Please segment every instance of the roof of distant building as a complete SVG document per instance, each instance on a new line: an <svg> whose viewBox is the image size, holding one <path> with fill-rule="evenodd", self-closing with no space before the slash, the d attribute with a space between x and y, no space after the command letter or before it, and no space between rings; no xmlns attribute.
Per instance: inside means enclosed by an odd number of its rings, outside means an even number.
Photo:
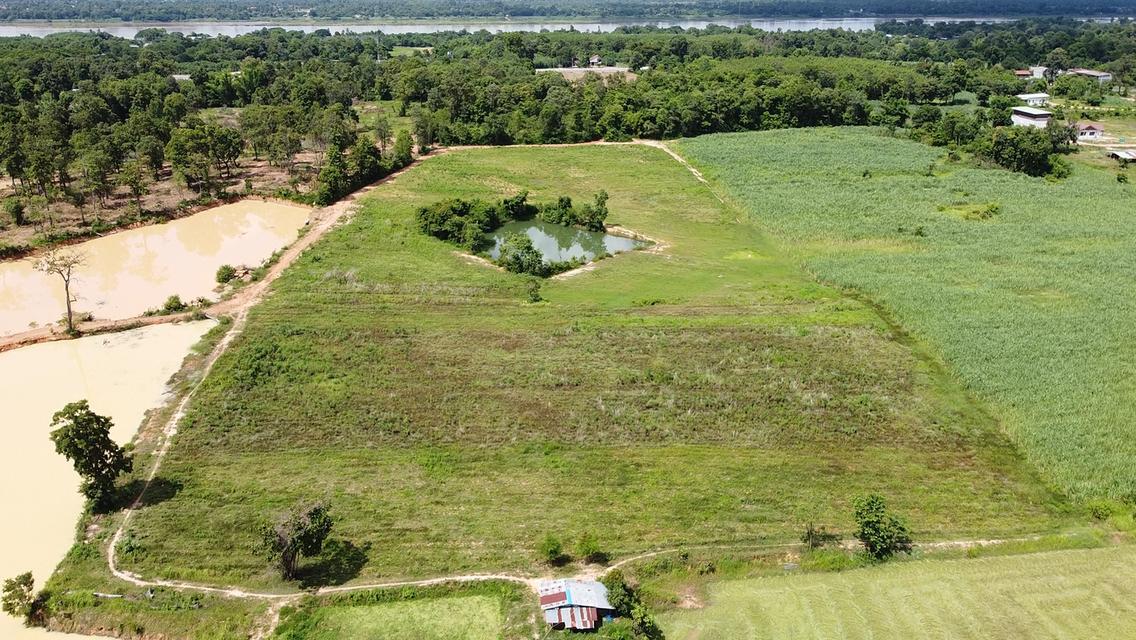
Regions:
<svg viewBox="0 0 1136 640"><path fill-rule="evenodd" d="M540 581L538 587L538 592L540 596L540 605L542 609L547 609L567 606L590 607L609 610L613 609L607 597L607 588L599 582L570 579Z"/></svg>

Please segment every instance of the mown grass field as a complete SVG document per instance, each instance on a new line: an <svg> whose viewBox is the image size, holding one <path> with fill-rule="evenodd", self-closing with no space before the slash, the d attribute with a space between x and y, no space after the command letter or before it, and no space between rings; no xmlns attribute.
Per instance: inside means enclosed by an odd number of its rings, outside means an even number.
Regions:
<svg viewBox="0 0 1136 640"><path fill-rule="evenodd" d="M329 498L337 519L332 550L303 569L303 585L483 571L541 571L534 545L550 532L570 543L587 530L615 557L658 547L719 542L795 541L808 520L850 531L852 498L871 490L886 494L922 538L1004 535L1062 526L1063 500L1044 489L992 422L942 371L896 336L872 309L817 283L662 151L639 146L459 150L436 157L375 191L353 222L327 236L290 268L200 389L159 476L180 490L141 512L132 524L124 568L146 575L223 584L280 586L254 551L257 526L301 499ZM610 220L667 244L665 251L622 254L590 272L542 284L543 303L528 303L527 279L467 261L450 246L419 233L412 224L415 207L447 197L495 199L526 188L537 202L565 194L585 201L602 188L610 192Z"/></svg>
<svg viewBox="0 0 1136 640"><path fill-rule="evenodd" d="M839 573L805 574L722 582L711 585L706 608L671 611L658 616L668 640L759 638L772 640L924 638L928 639L975 640L1131 638L1136 627L1136 583L1130 579L1136 569L1136 547L1124 547L959 560L904 562Z"/></svg>
<svg viewBox="0 0 1136 640"><path fill-rule="evenodd" d="M423 600L418 600L357 607L330 607L319 609L311 628L304 631L300 637L311 640L497 640L500 636L502 624L499 602L487 596L471 596ZM283 637L288 637L286 629Z"/></svg>
<svg viewBox="0 0 1136 640"><path fill-rule="evenodd" d="M535 598L526 586L504 582L482 582L466 584L453 583L419 588L410 587L372 591L358 591L307 598L281 610L281 620L272 637L277 640L522 640L533 637L544 629Z"/></svg>
<svg viewBox="0 0 1136 640"><path fill-rule="evenodd" d="M751 219L777 236L819 279L862 292L890 310L903 326L941 355L961 381L988 402L1011 437L1050 483L1075 496L1136 496L1136 383L1131 370L1136 358L1136 278L1136 190L1116 181L1114 172L1078 165L1072 178L1055 183L1008 172L947 163L944 150L881 136L870 130L800 130L702 137L676 145L724 194L749 212ZM968 219L967 212L994 203L1002 208L991 220ZM934 162L933 176L924 175Z"/></svg>

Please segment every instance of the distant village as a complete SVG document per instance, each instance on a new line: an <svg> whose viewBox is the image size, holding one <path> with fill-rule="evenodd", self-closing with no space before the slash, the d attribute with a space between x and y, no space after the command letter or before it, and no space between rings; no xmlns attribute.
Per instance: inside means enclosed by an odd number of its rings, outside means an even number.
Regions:
<svg viewBox="0 0 1136 640"><path fill-rule="evenodd" d="M1046 92L1023 93L1016 96L1025 105L1012 108L1011 121L1013 125L1040 128L1046 128L1054 117L1053 112L1042 108L1048 106L1051 96ZM1035 66L1014 71L1015 75L1020 79L1050 81L1060 75L1071 75L1089 78L1103 85L1113 81L1113 75L1108 72L1084 68L1077 68L1054 72L1046 66ZM1077 143L1086 143L1100 142L1106 133L1101 125L1093 123L1077 124ZM1131 154L1131 152L1113 152L1125 154Z"/></svg>

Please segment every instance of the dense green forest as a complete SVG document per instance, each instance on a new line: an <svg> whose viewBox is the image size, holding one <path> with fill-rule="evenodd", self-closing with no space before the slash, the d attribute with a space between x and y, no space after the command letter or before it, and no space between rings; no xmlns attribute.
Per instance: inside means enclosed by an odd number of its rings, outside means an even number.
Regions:
<svg viewBox="0 0 1136 640"><path fill-rule="evenodd" d="M878 16L960 16L1131 15L1136 9L1134 0L1004 0L994 3L983 0L616 0L338 0L325 0L315 3L310 0L253 0L237 3L214 0L35 0L12 0L0 8L0 19L167 21L199 19L314 18L448 18L491 17L631 17L664 18L732 16L759 17L824 17L828 18Z"/></svg>
<svg viewBox="0 0 1136 640"><path fill-rule="evenodd" d="M43 209L45 202L100 203L119 185L139 194L166 168L199 194L214 194L245 152L291 171L297 153L313 152L316 183L310 191L278 194L323 204L409 161L414 140L422 150L434 145L552 143L688 136L717 132L831 125L876 125L907 130L931 143L966 149L1005 166L1036 175L1064 170L1053 154L1067 147L1069 128L1009 135L996 129L1007 124L1013 95L1031 87L1008 69L1042 61L1057 69L1086 64L1112 70L1118 79L1105 87L1064 82L1053 90L1087 93L1125 92L1136 68L1136 23L1093 24L1066 20L1034 20L1006 26L978 25L944 36L936 27L887 25L880 32L816 31L804 33L765 33L748 28L693 31L628 28L612 34L556 33L453 33L396 36L290 32L278 28L232 38L191 37L150 29L129 40L94 33L0 39L0 167L27 202L8 206L9 222L26 225L28 209ZM538 69L572 64L593 57L632 68L638 77L590 75L578 81ZM388 105L368 131L357 121L359 100ZM239 117L226 124L198 116L208 108L239 108ZM977 109L953 110L962 91L977 95ZM398 45L431 48L432 53L397 56L391 52ZM396 117L412 129L399 136L390 123Z"/></svg>

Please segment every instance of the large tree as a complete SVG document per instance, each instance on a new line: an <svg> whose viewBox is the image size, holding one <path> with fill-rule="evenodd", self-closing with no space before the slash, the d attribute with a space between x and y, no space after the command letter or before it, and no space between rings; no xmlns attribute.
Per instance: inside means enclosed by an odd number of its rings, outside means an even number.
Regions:
<svg viewBox="0 0 1136 640"><path fill-rule="evenodd" d="M40 272L59 276L63 282L65 298L67 329L69 333L75 333L72 304L75 300L72 295L71 290L72 280L76 269L84 264L86 258L81 254L58 249L51 249L44 254L34 262L33 267Z"/></svg>
<svg viewBox="0 0 1136 640"><path fill-rule="evenodd" d="M87 400L82 400L67 405L53 416L51 438L57 451L71 461L76 471L82 478L81 493L89 499L96 510L105 509L110 505L114 496L116 478L121 474L133 470L133 460L125 449L114 442L110 435L110 430L113 424L110 418L96 414L90 409Z"/></svg>
<svg viewBox="0 0 1136 640"><path fill-rule="evenodd" d="M277 566L284 580L292 580L295 576L300 557L311 557L319 553L334 524L334 520L329 512L330 506L325 502L316 502L299 505L274 523L264 525L261 529L261 550L268 559Z"/></svg>
<svg viewBox="0 0 1136 640"><path fill-rule="evenodd" d="M14 578L6 579L3 584L2 595L0 599L0 609L9 615L26 620L31 615L34 601L34 580L31 572L27 572Z"/></svg>

